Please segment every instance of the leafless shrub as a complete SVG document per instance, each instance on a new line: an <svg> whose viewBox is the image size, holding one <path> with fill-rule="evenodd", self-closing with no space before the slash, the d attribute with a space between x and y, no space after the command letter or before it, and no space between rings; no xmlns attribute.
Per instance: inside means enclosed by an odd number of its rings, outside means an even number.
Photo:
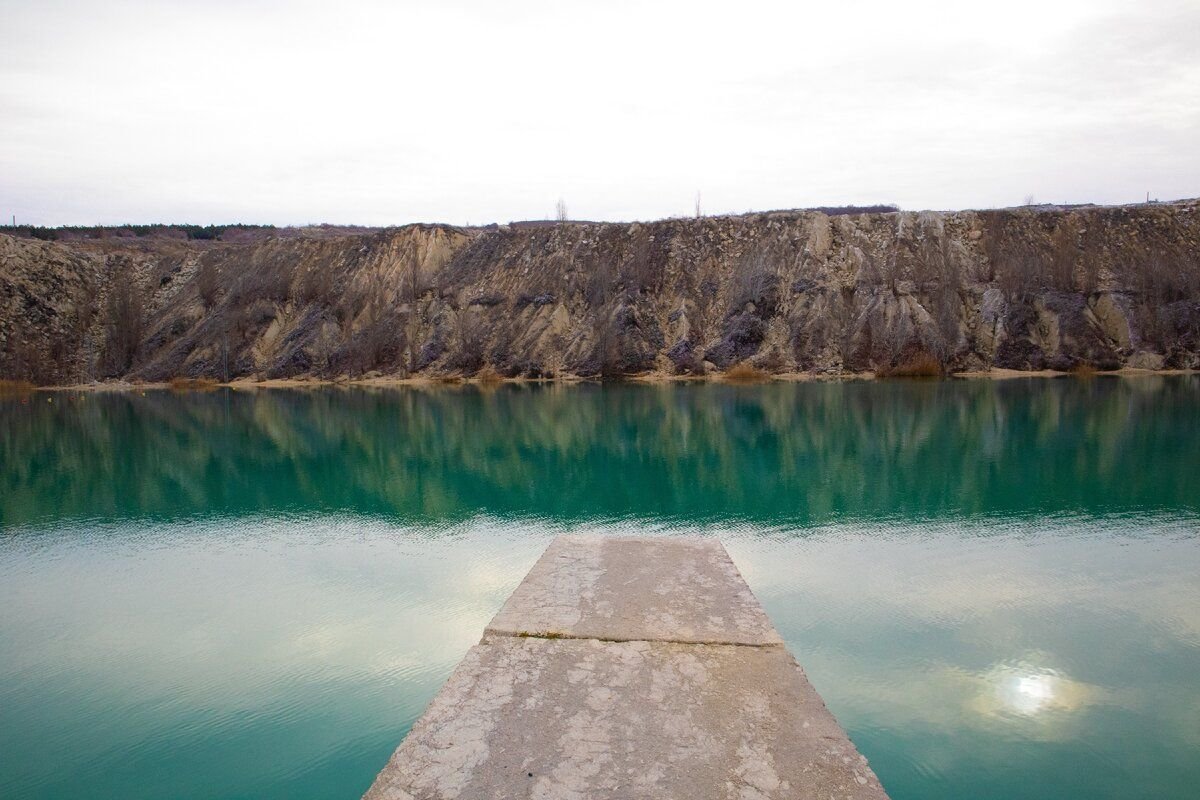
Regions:
<svg viewBox="0 0 1200 800"><path fill-rule="evenodd" d="M107 375L114 376L125 374L133 364L141 344L145 321L145 293L130 269L126 268L113 277L107 300L104 323L106 332L104 351L105 370Z"/></svg>
<svg viewBox="0 0 1200 800"><path fill-rule="evenodd" d="M428 289L422 278L420 264L415 255L410 255L408 263L404 267L400 290L400 297L407 305L404 329L404 340L407 351L407 356L404 368L406 375L417 371L419 356L417 349L419 337L421 318L420 300Z"/></svg>
<svg viewBox="0 0 1200 800"><path fill-rule="evenodd" d="M747 384L768 382L772 379L770 374L744 361L736 364L722 374L722 380L729 383Z"/></svg>
<svg viewBox="0 0 1200 800"><path fill-rule="evenodd" d="M622 341L623 335L622 308L613 301L601 308L596 309L593 316L591 336L592 350L590 358L580 365L583 374L597 374L603 378L614 378L623 375L622 360Z"/></svg>
<svg viewBox="0 0 1200 800"><path fill-rule="evenodd" d="M34 390L35 386L31 381L22 379L0 379L0 396L9 395L17 395L26 394Z"/></svg>
<svg viewBox="0 0 1200 800"><path fill-rule="evenodd" d="M519 310L523 309L531 305L535 307L540 307L554 304L556 301L555 295L548 293L531 294L529 293L520 293L514 301L514 309Z"/></svg>
<svg viewBox="0 0 1200 800"><path fill-rule="evenodd" d="M1028 212L994 211L980 214L985 222L983 248L992 268L992 277L1010 298L1045 289L1076 291L1075 273L1080 253L1077 223L1072 218L1048 213L1035 215Z"/></svg>
<svg viewBox="0 0 1200 800"><path fill-rule="evenodd" d="M459 370L466 374L476 374L484 365L484 352L486 345L486 327L480 313L468 307L458 314L455 324L452 352L447 365L452 369Z"/></svg>
<svg viewBox="0 0 1200 800"><path fill-rule="evenodd" d="M199 298L206 309L210 308L215 304L221 288L220 281L221 275L218 266L210 261L204 261L198 268L195 279Z"/></svg>
<svg viewBox="0 0 1200 800"><path fill-rule="evenodd" d="M0 351L0 375L16 383L41 383L46 382L42 376L49 372L47 359L44 355L44 350L35 339L36 334L32 328L18 328L9 331Z"/></svg>
<svg viewBox="0 0 1200 800"><path fill-rule="evenodd" d="M588 305L593 308L600 308L608 305L616 291L616 269L612 259L601 258L588 265L590 268L585 289L585 299Z"/></svg>
<svg viewBox="0 0 1200 800"><path fill-rule="evenodd" d="M774 270L770 254L762 249L756 249L737 261L730 286L729 305L731 309L739 309L752 302L761 316L768 316L774 312L778 302L778 276Z"/></svg>
<svg viewBox="0 0 1200 800"><path fill-rule="evenodd" d="M468 301L468 305L476 306L489 307L500 305L505 300L502 295L495 293L488 293L475 296Z"/></svg>
<svg viewBox="0 0 1200 800"><path fill-rule="evenodd" d="M346 356L351 374L360 375L368 371L393 364L399 357L405 343L405 335L391 315L388 288L381 274L376 274L367 279L358 291L352 304L357 313L348 321L350 333Z"/></svg>
<svg viewBox="0 0 1200 800"><path fill-rule="evenodd" d="M1048 273L1046 283L1053 288L1070 292L1076 288L1075 271L1080 255L1079 238L1076 225L1069 219L1063 219L1056 227L1051 237L1051 248Z"/></svg>
<svg viewBox="0 0 1200 800"><path fill-rule="evenodd" d="M280 257L263 259L249 264L243 272L232 279L232 285L229 291L229 302L235 306L244 306L256 301L265 300L281 303L285 302L290 295L294 264L290 260Z"/></svg>
<svg viewBox="0 0 1200 800"><path fill-rule="evenodd" d="M168 386L171 390L176 392L197 391L209 391L215 389L219 383L214 379L206 377L187 377L178 376L171 378L168 382Z"/></svg>
<svg viewBox="0 0 1200 800"><path fill-rule="evenodd" d="M654 291L661 288L669 256L669 244L666 237L654 237L646 228L642 228L631 236L628 249L619 271L619 281L630 291L637 293Z"/></svg>
<svg viewBox="0 0 1200 800"><path fill-rule="evenodd" d="M713 318L714 314L712 304L708 299L697 293L692 295L692 301L685 306L688 326L688 339L698 347L702 347L709 339L713 331Z"/></svg>
<svg viewBox="0 0 1200 800"><path fill-rule="evenodd" d="M299 276L295 290L295 297L303 303L329 302L333 295L333 272L328 265L318 261L311 264Z"/></svg>
<svg viewBox="0 0 1200 800"><path fill-rule="evenodd" d="M933 377L940 377L943 373L943 365L936 356L928 352L917 352L893 365L886 365L876 368L875 373L877 377L893 378L900 377L920 377L924 378Z"/></svg>
<svg viewBox="0 0 1200 800"><path fill-rule="evenodd" d="M89 381L93 376L96 358L93 328L99 313L98 297L94 285L89 281L82 295L75 304L76 313L69 327L67 336L63 343L65 351L58 360L63 368L60 372L60 378L66 377L65 367L73 357L76 370L72 376L81 382Z"/></svg>
<svg viewBox="0 0 1200 800"><path fill-rule="evenodd" d="M935 338L929 344L936 359L943 362L953 354L959 339L959 321L962 302L960 293L962 277L960 259L952 247L950 239L944 232L927 229L917 245L918 257L914 266L914 278L919 292L925 296L925 302L935 323ZM896 346L903 347L907 339L907 335L895 342Z"/></svg>
<svg viewBox="0 0 1200 800"><path fill-rule="evenodd" d="M497 370L490 364L486 364L475 374L475 378L479 383L486 384L497 384L502 382L503 378Z"/></svg>
<svg viewBox="0 0 1200 800"><path fill-rule="evenodd" d="M322 323L314 339L310 349L312 368L316 374L328 374L338 343L337 335L333 326L327 323Z"/></svg>
<svg viewBox="0 0 1200 800"><path fill-rule="evenodd" d="M855 287L841 287L839 292L832 298L831 305L832 312L830 329L837 338L837 346L843 365L849 365L854 359L854 342L858 319L855 297Z"/></svg>
<svg viewBox="0 0 1200 800"><path fill-rule="evenodd" d="M935 222L927 221L920 226L914 248L914 256L912 266L913 279L919 292L929 292L942 285L949 283L953 285L958 285L960 264L943 227Z"/></svg>
<svg viewBox="0 0 1200 800"><path fill-rule="evenodd" d="M1122 255L1127 284L1137 297L1135 316L1143 338L1164 351L1177 336L1179 306L1200 299L1200 258L1173 245L1156 243L1148 246L1127 245Z"/></svg>
<svg viewBox="0 0 1200 800"><path fill-rule="evenodd" d="M269 324L276 319L278 311L274 301L266 299L260 299L251 303L242 310L242 316L247 331L261 328Z"/></svg>
<svg viewBox="0 0 1200 800"><path fill-rule="evenodd" d="M560 198L556 204L555 218L557 222L564 223L568 221L568 210L564 199Z"/></svg>

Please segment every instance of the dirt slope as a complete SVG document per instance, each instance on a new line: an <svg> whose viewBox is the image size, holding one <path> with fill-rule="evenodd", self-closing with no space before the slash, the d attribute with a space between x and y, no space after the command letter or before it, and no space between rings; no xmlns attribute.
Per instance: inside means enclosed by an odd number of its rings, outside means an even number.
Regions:
<svg viewBox="0 0 1200 800"><path fill-rule="evenodd" d="M157 238L45 242L0 235L0 377L55 384L113 377L159 381L173 376L246 377L472 374L488 365L503 374L527 376L702 372L748 362L768 371L858 372L892 367L919 358L935 360L947 369L1113 367L1200 368L1200 201L1135 206L827 215L819 212L785 212L627 224L576 223L465 228L427 224L364 232L278 235L238 243Z"/></svg>

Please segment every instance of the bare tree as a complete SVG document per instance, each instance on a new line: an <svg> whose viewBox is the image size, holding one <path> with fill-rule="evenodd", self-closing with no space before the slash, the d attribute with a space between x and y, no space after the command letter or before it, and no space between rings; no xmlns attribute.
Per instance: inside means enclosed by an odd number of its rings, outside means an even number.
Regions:
<svg viewBox="0 0 1200 800"><path fill-rule="evenodd" d="M361 291L360 310L358 315L352 366L360 374L394 361L399 352L397 335L388 312L390 305L387 283L380 272L368 277Z"/></svg>
<svg viewBox="0 0 1200 800"><path fill-rule="evenodd" d="M754 303L760 315L767 316L773 313L777 298L778 274L774 271L772 254L765 248L758 248L746 254L736 263L733 278L730 284L730 306L737 310L749 303Z"/></svg>
<svg viewBox="0 0 1200 800"><path fill-rule="evenodd" d="M312 373L320 375L325 375L329 373L332 361L338 345L337 327L322 320L310 348Z"/></svg>
<svg viewBox="0 0 1200 800"><path fill-rule="evenodd" d="M473 374L479 371L485 364L484 351L486 344L486 327L480 313L468 305L457 315L454 340L454 352L450 359L451 366L460 370L465 374Z"/></svg>
<svg viewBox="0 0 1200 800"><path fill-rule="evenodd" d="M106 329L105 357L107 372L114 376L124 374L132 365L141 342L144 323L144 292L132 273L132 269L127 269L115 276L107 300L105 325Z"/></svg>
<svg viewBox="0 0 1200 800"><path fill-rule="evenodd" d="M328 302L333 294L333 273L327 264L316 262L306 268L299 278L297 292L299 299L305 302Z"/></svg>
<svg viewBox="0 0 1200 800"><path fill-rule="evenodd" d="M562 224L568 220L568 213L567 206L563 198L559 198L556 205L556 220Z"/></svg>
<svg viewBox="0 0 1200 800"><path fill-rule="evenodd" d="M201 301L206 309L210 308L214 305L220 290L220 271L214 263L209 262L201 264L196 273L196 286Z"/></svg>
<svg viewBox="0 0 1200 800"><path fill-rule="evenodd" d="M418 301L420 296L419 285L420 264L414 253L411 257L406 273L403 290L408 302L409 309L406 319L406 327L405 334L407 354L407 362L405 368L406 375L410 375L416 371L417 357L416 349L419 336L419 318Z"/></svg>

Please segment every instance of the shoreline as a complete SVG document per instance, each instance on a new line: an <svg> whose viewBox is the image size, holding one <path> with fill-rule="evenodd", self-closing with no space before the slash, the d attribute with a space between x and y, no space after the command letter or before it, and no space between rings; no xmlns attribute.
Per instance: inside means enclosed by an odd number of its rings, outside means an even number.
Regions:
<svg viewBox="0 0 1200 800"><path fill-rule="evenodd" d="M0 389L0 393L55 392L96 392L171 391L182 393L227 388L237 390L325 388L330 387L410 387L414 388L462 386L497 387L503 385L631 383L645 385L661 385L681 383L716 383L730 385L763 385L776 382L789 383L909 380L936 381L959 380L1000 380L1062 378L1143 377L1200 374L1200 370L1184 369L1147 369L1127 367L1115 370L1099 371L1085 375L1053 370L1025 371L999 368L951 373L938 377L880 377L872 372L827 374L796 372L768 374L748 379L727 377L725 373L712 373L704 375L678 375L663 373L648 373L628 376L615 380L569 375L558 378L516 378L486 379L445 376L342 378L327 379L307 378L265 379L241 378L227 382L199 383L181 386L165 382L101 381L79 384L12 386Z"/></svg>

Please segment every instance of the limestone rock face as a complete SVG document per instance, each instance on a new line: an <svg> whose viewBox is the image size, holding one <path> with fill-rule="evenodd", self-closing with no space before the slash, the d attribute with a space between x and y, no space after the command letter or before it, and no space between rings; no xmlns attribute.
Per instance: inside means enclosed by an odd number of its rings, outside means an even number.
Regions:
<svg viewBox="0 0 1200 800"><path fill-rule="evenodd" d="M59 383L104 378L357 376L367 374L472 374L486 366L508 376L615 375L654 371L690 373L747 362L767 371L853 372L889 368L915 356L932 357L947 370L1145 366L1200 368L1200 201L1137 206L829 215L796 211L639 223L525 223L477 228L425 225L318 236L301 232L237 242L118 238L59 243L0 236L0 377Z"/></svg>

